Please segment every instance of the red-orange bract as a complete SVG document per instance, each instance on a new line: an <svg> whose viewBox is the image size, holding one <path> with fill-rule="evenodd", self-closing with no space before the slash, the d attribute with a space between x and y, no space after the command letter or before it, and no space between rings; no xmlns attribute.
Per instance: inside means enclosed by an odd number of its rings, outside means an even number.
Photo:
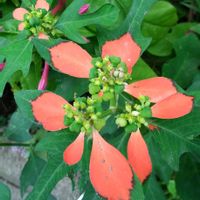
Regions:
<svg viewBox="0 0 200 200"><path fill-rule="evenodd" d="M132 188L132 175L131 169L125 157L116 149L105 141L95 129L93 135L93 140L92 151L90 159L90 178L94 188L101 195L108 199L117 200L119 199L128 200L130 191ZM34 116L36 120L40 122L46 130L53 131L59 130L66 127L64 125L64 113L63 104L69 103L61 97L51 92L45 92L36 99L31 102ZM73 143L68 146L64 152L63 157L64 161L69 165L74 165L80 161L83 153L84 147L84 133L80 133Z"/></svg>
<svg viewBox="0 0 200 200"><path fill-rule="evenodd" d="M90 179L96 191L102 196L111 200L123 199L124 200L129 199L129 191L132 187L132 173L126 160L120 152L105 141L95 129L93 135L93 142L90 163ZM131 84L125 87L125 91L131 95L137 98L142 95L146 95L150 97L150 101L157 104L152 106L152 111L153 117L163 118L167 119L176 118L185 115L191 111L193 105L192 98L178 92L170 79L162 77L156 77L150 79L139 81ZM89 71L92 67L91 62L91 57L86 51L76 44L72 42L63 42L50 49L50 52L52 56L52 61L56 69L73 76L85 78L89 77ZM63 102L57 94L52 100L52 93L46 93L48 97L48 104L51 109L45 109L46 105L45 94L32 102L34 117L48 130L58 130L63 126L64 128L63 120L64 116L60 109ZM132 133L128 142L127 152L129 161L134 171L142 183L151 172L152 166L147 146L139 131L135 133ZM102 54L103 57L109 55L120 57L127 65L130 73L134 64L136 63L141 51L140 47L136 44L129 33L116 40L105 43L103 47ZM82 132L74 142L65 150L64 157L65 162L70 165L75 164L80 160L83 152L84 144L84 135ZM58 112L57 116L53 114L55 106L58 106ZM53 127L52 122L59 125L54 126Z"/></svg>

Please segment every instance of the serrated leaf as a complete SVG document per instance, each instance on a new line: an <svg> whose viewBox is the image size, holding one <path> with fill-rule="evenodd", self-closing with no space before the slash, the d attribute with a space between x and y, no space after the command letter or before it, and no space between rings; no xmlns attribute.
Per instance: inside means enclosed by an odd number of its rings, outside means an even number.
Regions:
<svg viewBox="0 0 200 200"><path fill-rule="evenodd" d="M188 87L191 84L194 77L198 72L198 67L200 64L200 58L199 60L200 55L200 51L197 51L197 49L200 49L200 41L197 36L193 34L189 34L184 37L181 38L175 42L174 46L176 53L176 57L168 61L163 67L163 75L172 79L178 83L178 84L184 88Z"/></svg>
<svg viewBox="0 0 200 200"><path fill-rule="evenodd" d="M34 186L33 190L28 196L25 200L43 200L48 198L51 192L57 183L68 174L69 170L69 166L66 165L63 161L63 153L64 149L73 141L72 137L75 135L70 135L65 132L67 131L63 131L59 132L55 132L48 135L40 141L36 147L35 151L47 151L49 156L48 161L46 165L43 169L38 178L37 181Z"/></svg>
<svg viewBox="0 0 200 200"><path fill-rule="evenodd" d="M199 135L200 125L200 107L195 106L191 113L183 117L177 119L169 120L158 120L154 123L158 128L154 130L152 134L153 134L154 140L159 144L161 152L161 155L171 168L175 170L178 170L179 166L179 159L182 154L186 152L190 152L194 154L196 156L200 156L200 145L192 139Z"/></svg>
<svg viewBox="0 0 200 200"><path fill-rule="evenodd" d="M135 200L136 199L140 200L144 200L145 198L143 190L143 188L142 184L136 176L135 174L134 177L134 186L132 191L131 192L131 199Z"/></svg>
<svg viewBox="0 0 200 200"><path fill-rule="evenodd" d="M26 117L18 110L12 116L6 129L6 136L11 140L17 141L20 142L24 142L31 139L31 134L30 136L29 130L32 125L32 122Z"/></svg>
<svg viewBox="0 0 200 200"><path fill-rule="evenodd" d="M26 200L41 200L48 199L48 196L49 198L51 192L57 183L63 178L67 175L69 169L66 164L62 161L58 162L54 162L54 160L50 160L46 165L40 174L34 187L32 192L27 196Z"/></svg>
<svg viewBox="0 0 200 200"><path fill-rule="evenodd" d="M145 196L145 200L166 200L164 193L161 188L161 187L154 176L152 174L145 183L144 186Z"/></svg>
<svg viewBox="0 0 200 200"><path fill-rule="evenodd" d="M42 93L42 91L36 90L22 90L24 91L19 91L14 93L14 97L17 104L18 105L18 109L26 116L31 120L34 122L34 118L32 113L32 109L31 106L30 101L34 99Z"/></svg>
<svg viewBox="0 0 200 200"><path fill-rule="evenodd" d="M24 76L26 76L28 73L29 69L32 59L32 50L33 46L30 40L18 40L13 42L12 42L5 46L0 49L0 55L1 55L5 56L6 60L6 64L4 68L0 73L0 96L2 96L3 90L5 86L6 83L16 71L20 70L22 71Z"/></svg>
<svg viewBox="0 0 200 200"><path fill-rule="evenodd" d="M69 7L65 10L59 19L56 25L56 29L57 28L65 33L67 37L79 43L86 43L84 39L82 37L79 32L79 29L85 26L91 25L93 24L101 26L106 27L110 26L116 22L119 12L118 8L117 8L110 4L106 4L99 9L93 13L82 15L78 15L78 11L83 4L84 4L84 0L76 0L71 3Z"/></svg>

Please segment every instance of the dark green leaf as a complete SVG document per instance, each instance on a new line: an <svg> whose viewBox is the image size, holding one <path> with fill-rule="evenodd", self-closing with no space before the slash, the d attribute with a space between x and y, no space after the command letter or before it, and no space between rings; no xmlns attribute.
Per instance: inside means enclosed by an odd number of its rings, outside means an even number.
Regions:
<svg viewBox="0 0 200 200"><path fill-rule="evenodd" d="M158 128L153 131L153 136L156 142L158 142L160 147L161 153L161 155L163 158L168 164L172 169L178 170L179 164L179 158L183 153L187 152L191 152L196 156L200 156L200 145L193 140L193 138L199 135L200 125L200 107L195 106L191 113L183 117L177 119L169 120L158 120L154 123Z"/></svg>
<svg viewBox="0 0 200 200"><path fill-rule="evenodd" d="M192 155L190 154L186 154L181 158L180 165L180 169L176 176L176 185L177 191L180 196L182 200L198 200L200 196L200 192L199 188L200 182L200 163L196 161Z"/></svg>
<svg viewBox="0 0 200 200"><path fill-rule="evenodd" d="M176 57L171 60L165 64L164 63L163 70L163 75L167 77L171 78L176 81L179 85L183 87L187 87L191 84L194 77L198 72L198 67L200 64L200 58L199 60L200 55L200 51L196 50L200 48L200 41L197 36L193 34L189 34L175 42L174 46L176 53Z"/></svg>
<svg viewBox="0 0 200 200"><path fill-rule="evenodd" d="M7 128L6 129L6 136L11 140L17 141L20 142L24 142L31 139L31 134L30 136L29 130L32 125L32 122L26 117L18 110L12 116L10 120Z"/></svg>
<svg viewBox="0 0 200 200"><path fill-rule="evenodd" d="M110 26L116 22L119 12L117 8L110 4L107 4L102 7L93 13L89 14L81 15L78 14L78 11L83 4L84 4L84 0L76 0L78 1L73 1L70 5L63 13L59 19L56 25L57 28L65 33L67 37L79 43L86 43L85 41L80 34L79 31L80 28L89 25L93 24L101 26L106 27Z"/></svg>
<svg viewBox="0 0 200 200"><path fill-rule="evenodd" d="M1 96L6 83L16 71L20 70L22 71L24 76L26 76L28 73L31 62L32 56L32 48L33 46L30 40L19 40L12 42L9 44L0 49L0 55L2 55L6 57L6 65L3 70L0 74L0 96Z"/></svg>

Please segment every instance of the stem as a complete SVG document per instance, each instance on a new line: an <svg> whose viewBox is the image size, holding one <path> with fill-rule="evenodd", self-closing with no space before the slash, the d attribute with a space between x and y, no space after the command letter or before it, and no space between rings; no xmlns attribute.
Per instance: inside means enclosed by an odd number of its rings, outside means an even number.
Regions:
<svg viewBox="0 0 200 200"><path fill-rule="evenodd" d="M0 143L0 146L26 146L24 147L28 146L31 146L35 143Z"/></svg>

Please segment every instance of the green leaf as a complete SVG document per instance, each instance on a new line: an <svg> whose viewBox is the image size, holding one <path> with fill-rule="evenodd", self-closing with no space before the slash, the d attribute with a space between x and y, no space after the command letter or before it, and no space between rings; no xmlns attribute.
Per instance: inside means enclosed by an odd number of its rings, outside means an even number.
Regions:
<svg viewBox="0 0 200 200"><path fill-rule="evenodd" d="M17 141L20 142L24 142L31 139L32 138L29 132L30 127L31 129L32 123L27 117L25 117L18 109L12 116L6 129L6 136L11 140Z"/></svg>
<svg viewBox="0 0 200 200"><path fill-rule="evenodd" d="M168 2L164 1L159 1L154 4L146 15L145 14L144 20L142 26L142 33L147 37L152 37L152 40L151 45L148 49L149 52L154 55L163 56L168 55L168 46L171 47L171 44L166 40L166 36L170 30L170 28L176 24L178 19L176 11L176 9L173 5Z"/></svg>
<svg viewBox="0 0 200 200"><path fill-rule="evenodd" d="M198 136L200 133L199 134L200 126L200 107L196 106L191 113L183 117L177 119L169 120L157 120L152 123L158 127L158 128L153 131L153 137L155 141L159 144L161 152L160 151L161 155L171 168L175 170L178 170L179 166L179 158L182 154L186 152L190 152L194 154L196 156L200 156L200 146L199 144L195 142L194 138Z"/></svg>
<svg viewBox="0 0 200 200"><path fill-rule="evenodd" d="M147 141L149 151L153 167L153 173L157 175L164 183L168 183L169 179L170 180L172 172L173 172L172 170L160 154L160 148L157 143L157 142L153 140L153 135L150 131L149 134L146 141Z"/></svg>
<svg viewBox="0 0 200 200"><path fill-rule="evenodd" d="M71 143L72 143L77 136L78 135L76 135L72 133L68 131L70 130L61 130L63 131L55 132L51 133L43 131L45 133L45 137L36 145L35 150L35 151L48 152L51 156L53 155L57 155L57 158L56 156L52 156L55 158L53 159L62 160L63 158L63 153L66 147Z"/></svg>
<svg viewBox="0 0 200 200"><path fill-rule="evenodd" d="M3 70L0 74L0 96L2 96L3 90L5 86L6 83L16 71L20 70L22 71L24 76L26 76L28 73L32 58L32 50L33 46L30 40L19 40L12 42L5 46L0 49L0 55L2 55L6 57L6 65Z"/></svg>
<svg viewBox="0 0 200 200"><path fill-rule="evenodd" d="M0 199L3 200L11 200L11 194L10 190L7 186L0 182Z"/></svg>
<svg viewBox="0 0 200 200"><path fill-rule="evenodd" d="M132 70L132 78L131 82L133 82L141 80L150 78L155 77L157 76L155 72L141 59L139 59L137 63L134 66Z"/></svg>
<svg viewBox="0 0 200 200"><path fill-rule="evenodd" d="M141 30L141 25L144 18L144 17L152 5L156 0L134 0L127 16L123 23L119 25L116 29L112 30L103 30L99 29L98 39L99 39L101 45L105 43L108 40L112 40L118 38L123 34L127 32L130 32L136 42L139 44L143 51L148 47L151 41L151 38L146 38L142 35Z"/></svg>
<svg viewBox="0 0 200 200"><path fill-rule="evenodd" d="M24 194L27 190L29 185L33 186L34 185L36 181L38 176L43 168L45 164L45 161L40 158L33 152L31 152L30 156L21 173L20 178L20 188L22 196L24 195Z"/></svg>
<svg viewBox="0 0 200 200"><path fill-rule="evenodd" d="M54 46L63 41L64 40L59 39L43 40L37 39L39 38L35 38L32 40L35 47L40 56L47 61L51 66L52 62L51 64L51 58L49 50L50 47Z"/></svg>
<svg viewBox="0 0 200 200"><path fill-rule="evenodd" d="M65 74L54 72L56 71L51 71L49 75L48 81L48 85L47 89L51 91L53 90L55 93L63 97L69 101L72 101L76 95L77 98L78 97L82 95L88 91L88 87L89 81L88 79L74 78L76 77L69 76Z"/></svg>
<svg viewBox="0 0 200 200"><path fill-rule="evenodd" d="M200 41L197 36L193 34L189 34L175 42L174 46L176 53L176 57L168 61L163 67L163 75L170 78L174 80L181 86L184 88L188 87L191 84L194 77L198 72L198 67L200 64L200 58L199 60L200 55L200 51L197 51L197 49L200 49Z"/></svg>
<svg viewBox="0 0 200 200"><path fill-rule="evenodd" d="M145 183L144 186L145 196L145 200L166 200L165 195L164 197L164 193L161 188L161 187L154 176L152 174Z"/></svg>
<svg viewBox="0 0 200 200"><path fill-rule="evenodd" d="M35 150L38 151L47 151L49 156L48 157L48 161L46 165L41 172L34 186L33 190L28 196L25 200L43 200L48 198L52 190L58 182L68 174L69 170L69 166L66 165L63 161L63 153L65 148L73 141L72 137L75 136L71 133L67 133L65 129L64 131L51 133L46 135L37 145Z"/></svg>
<svg viewBox="0 0 200 200"><path fill-rule="evenodd" d="M14 93L14 97L16 102L18 106L18 109L27 117L34 122L34 116L33 118L31 103L30 105L31 100L34 100L38 96L44 91L34 90L22 90L24 91L19 91Z"/></svg>
<svg viewBox="0 0 200 200"><path fill-rule="evenodd" d="M85 26L92 25L98 25L102 27L108 27L115 23L118 17L119 11L116 7L110 4L106 4L99 9L93 13L89 14L81 15L78 14L78 11L83 4L84 4L84 0L76 0L78 1L73 1L70 5L63 13L59 19L55 27L64 32L63 33L69 38L79 43L86 43L85 41L82 37L79 32L79 29Z"/></svg>
<svg viewBox="0 0 200 200"><path fill-rule="evenodd" d="M182 200L198 200L200 196L200 192L199 188L200 182L200 163L196 161L192 155L190 154L186 154L181 158L180 165L180 169L175 178L177 191Z"/></svg>
<svg viewBox="0 0 200 200"><path fill-rule="evenodd" d="M50 160L43 169L40 174L34 187L32 192L30 193L26 199L27 200L41 200L48 199L48 196L49 198L51 192L55 186L60 180L66 176L69 170L68 166L62 161L58 162L54 162L54 160Z"/></svg>
<svg viewBox="0 0 200 200"><path fill-rule="evenodd" d="M143 190L142 184L136 176L135 174L134 176L134 186L132 191L131 192L131 199L136 200L136 199L140 200L144 200L145 198Z"/></svg>

